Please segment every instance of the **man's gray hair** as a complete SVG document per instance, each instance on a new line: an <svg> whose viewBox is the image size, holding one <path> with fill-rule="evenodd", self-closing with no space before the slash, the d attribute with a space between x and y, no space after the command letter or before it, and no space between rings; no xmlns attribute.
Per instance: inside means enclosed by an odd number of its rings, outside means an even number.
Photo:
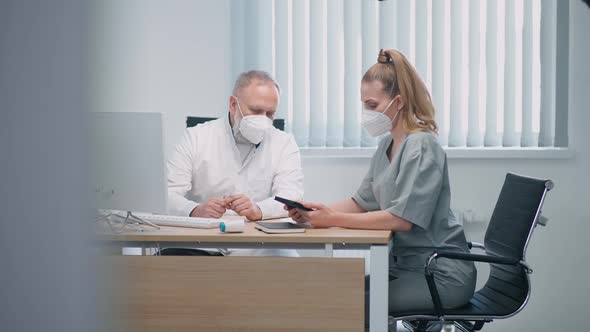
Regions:
<svg viewBox="0 0 590 332"><path fill-rule="evenodd" d="M276 88L280 96L280 89L279 85L273 77L268 73L264 71L258 70L249 70L251 71L244 72L239 75L235 82L232 94L235 96L237 96L239 92L243 89L247 87L255 81L261 83L272 83Z"/></svg>

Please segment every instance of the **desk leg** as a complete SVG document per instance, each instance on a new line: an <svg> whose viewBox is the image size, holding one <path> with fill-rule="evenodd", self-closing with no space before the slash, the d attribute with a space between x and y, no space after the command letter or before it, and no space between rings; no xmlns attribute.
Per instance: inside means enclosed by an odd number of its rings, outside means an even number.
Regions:
<svg viewBox="0 0 590 332"><path fill-rule="evenodd" d="M386 245L372 245L370 251L370 287L369 292L370 300L370 311L369 315L370 331L373 332L380 331L378 332L388 331L388 275L389 253L389 247ZM393 329L395 332L395 327Z"/></svg>
<svg viewBox="0 0 590 332"><path fill-rule="evenodd" d="M325 257L333 258L333 244L331 243L326 243L325 246Z"/></svg>
<svg viewBox="0 0 590 332"><path fill-rule="evenodd" d="M145 246L141 248L141 256L151 256L155 254L156 253L156 249L153 247L149 246Z"/></svg>

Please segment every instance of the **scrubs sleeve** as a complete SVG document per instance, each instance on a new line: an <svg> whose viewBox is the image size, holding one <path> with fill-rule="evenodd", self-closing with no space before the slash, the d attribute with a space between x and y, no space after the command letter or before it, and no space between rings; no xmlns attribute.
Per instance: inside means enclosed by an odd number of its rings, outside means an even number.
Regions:
<svg viewBox="0 0 590 332"><path fill-rule="evenodd" d="M427 230L430 226L431 222L441 191L443 179L442 171L445 157L444 153L434 138L426 138L422 137L418 139L413 139L406 142L406 147L402 152L400 170L393 187L390 203L392 205L385 210L392 214L404 219L419 227Z"/></svg>
<svg viewBox="0 0 590 332"><path fill-rule="evenodd" d="M380 150L378 149L376 154L372 157L370 168L365 176L356 192L353 194L352 199L360 206L367 211L375 211L380 209L379 204L374 194L373 187L374 170L375 166L375 161L377 154Z"/></svg>

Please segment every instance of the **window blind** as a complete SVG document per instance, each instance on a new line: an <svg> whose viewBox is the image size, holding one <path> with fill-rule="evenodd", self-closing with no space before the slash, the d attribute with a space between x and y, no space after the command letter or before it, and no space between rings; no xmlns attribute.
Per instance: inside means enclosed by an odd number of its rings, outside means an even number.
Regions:
<svg viewBox="0 0 590 332"><path fill-rule="evenodd" d="M282 94L277 117L286 119L286 130L292 132L301 147L368 147L376 145L377 140L369 136L361 127L360 81L364 72L375 62L380 48L395 48L404 53L413 64L431 91L435 107L441 145L452 147L542 147L567 146L567 82L567 73L568 2L551 0L418 0L414 1L396 0L345 0L339 1L317 0L254 0L231 2L232 20L232 74L236 77L240 72L251 69L266 70L275 76L282 89Z"/></svg>

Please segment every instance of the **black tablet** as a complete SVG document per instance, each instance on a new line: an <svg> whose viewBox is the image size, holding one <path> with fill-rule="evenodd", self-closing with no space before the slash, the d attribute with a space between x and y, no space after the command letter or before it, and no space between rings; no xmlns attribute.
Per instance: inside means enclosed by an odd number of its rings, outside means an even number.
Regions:
<svg viewBox="0 0 590 332"><path fill-rule="evenodd" d="M297 202L284 198L277 196L275 196L275 200L284 204L292 208L295 208L307 211L313 211L313 210L302 205L301 203Z"/></svg>

